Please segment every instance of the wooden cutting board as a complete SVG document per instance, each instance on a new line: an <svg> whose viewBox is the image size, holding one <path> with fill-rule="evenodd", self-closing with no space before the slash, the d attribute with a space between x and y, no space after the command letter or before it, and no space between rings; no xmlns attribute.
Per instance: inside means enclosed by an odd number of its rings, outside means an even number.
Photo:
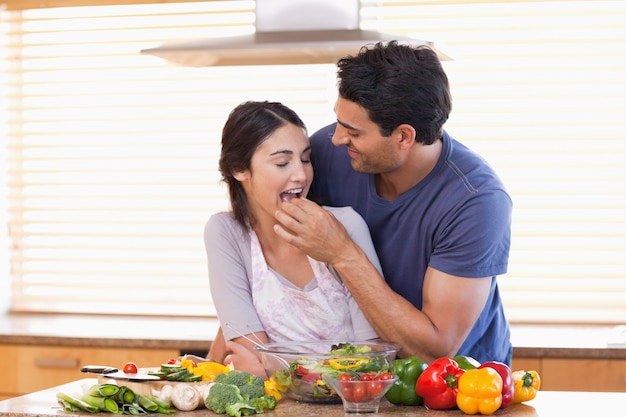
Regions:
<svg viewBox="0 0 626 417"><path fill-rule="evenodd" d="M97 379L99 384L108 383L114 383L120 386L126 386L133 390L136 393L142 395L152 395L152 390L162 390L165 385L192 384L195 386L200 385L206 385L212 383L212 381L188 382L182 382L161 380L147 381L141 381L141 382L118 379L107 378L106 375L99 375Z"/></svg>

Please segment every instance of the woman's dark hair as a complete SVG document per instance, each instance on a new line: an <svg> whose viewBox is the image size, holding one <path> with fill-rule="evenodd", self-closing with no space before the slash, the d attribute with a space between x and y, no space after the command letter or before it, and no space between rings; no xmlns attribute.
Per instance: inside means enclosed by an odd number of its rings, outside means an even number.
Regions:
<svg viewBox="0 0 626 417"><path fill-rule="evenodd" d="M338 69L339 93L342 98L353 101L366 109L371 120L378 125L382 136L389 136L396 127L405 123L410 124L416 131L416 141L426 144L431 144L442 136L443 125L447 120L452 106L448 79L434 50L427 46L419 46L415 47L398 44L396 40L386 43L380 42L369 48L364 46L356 56L350 56L340 59L337 64Z"/></svg>
<svg viewBox="0 0 626 417"><path fill-rule="evenodd" d="M219 168L223 181L227 184L231 206L235 219L243 226L253 225L255 221L251 213L245 192L241 183L234 178L234 173L250 169L252 157L258 146L277 130L288 123L293 124L301 128L306 132L305 124L295 112L281 103L265 101L248 101L237 106L231 111L222 131L221 152L219 163Z"/></svg>

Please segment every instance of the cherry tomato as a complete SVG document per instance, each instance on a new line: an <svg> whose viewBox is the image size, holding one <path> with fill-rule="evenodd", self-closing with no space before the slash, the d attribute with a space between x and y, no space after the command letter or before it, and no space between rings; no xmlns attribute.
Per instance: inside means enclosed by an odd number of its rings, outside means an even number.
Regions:
<svg viewBox="0 0 626 417"><path fill-rule="evenodd" d="M339 375L337 379L340 381L350 381L351 379L350 375L346 373L342 373L344 374Z"/></svg>
<svg viewBox="0 0 626 417"><path fill-rule="evenodd" d="M172 358L168 360L167 363L168 364L175 364L177 363L177 359Z"/></svg>
<svg viewBox="0 0 626 417"><path fill-rule="evenodd" d="M352 386L350 382L347 382L343 381L340 387L341 395L345 400L350 401L352 402L353 400Z"/></svg>
<svg viewBox="0 0 626 417"><path fill-rule="evenodd" d="M374 380L367 382L366 389L367 396L369 397L369 400L372 400L378 396L379 396L383 389L383 383L379 380Z"/></svg>
<svg viewBox="0 0 626 417"><path fill-rule="evenodd" d="M358 403L365 401L367 395L366 386L367 382L363 383L355 383L352 390L352 400L350 401Z"/></svg>
<svg viewBox="0 0 626 417"><path fill-rule="evenodd" d="M124 373L133 374L134 374L138 373L138 369L137 365L133 362L129 362L124 365L123 370Z"/></svg>
<svg viewBox="0 0 626 417"><path fill-rule="evenodd" d="M393 379L393 375L389 372L385 372L380 375L379 375L378 379L381 380L389 380Z"/></svg>
<svg viewBox="0 0 626 417"><path fill-rule="evenodd" d="M375 376L374 374L368 373L364 373L366 374L362 374L360 378L361 381L370 381L374 380Z"/></svg>

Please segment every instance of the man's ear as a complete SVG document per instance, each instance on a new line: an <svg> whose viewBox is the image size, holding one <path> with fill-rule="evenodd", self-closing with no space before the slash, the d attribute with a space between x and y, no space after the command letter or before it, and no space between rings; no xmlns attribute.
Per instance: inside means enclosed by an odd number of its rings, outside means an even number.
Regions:
<svg viewBox="0 0 626 417"><path fill-rule="evenodd" d="M232 173L233 176L237 181L242 182L246 181L249 177L249 170L244 170L246 171L236 171Z"/></svg>
<svg viewBox="0 0 626 417"><path fill-rule="evenodd" d="M399 136L399 144L402 149L406 149L415 144L416 136L416 131L411 125L407 124L400 124L396 129L397 133Z"/></svg>

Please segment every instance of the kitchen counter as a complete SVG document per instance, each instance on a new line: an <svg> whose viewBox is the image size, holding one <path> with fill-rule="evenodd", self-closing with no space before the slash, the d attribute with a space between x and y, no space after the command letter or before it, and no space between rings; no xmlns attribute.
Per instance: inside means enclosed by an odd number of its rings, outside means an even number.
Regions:
<svg viewBox="0 0 626 417"><path fill-rule="evenodd" d="M40 345L135 348L164 349L175 349L183 352L200 351L207 351L217 331L219 324L216 319L206 318L160 317L91 316L42 314L8 314L0 316L0 343L20 345ZM626 359L626 326L529 325L511 325L514 357L538 358Z"/></svg>
<svg viewBox="0 0 626 417"><path fill-rule="evenodd" d="M572 416L589 417L597 415L599 411L604 415L623 415L626 393L603 393L540 391L535 399L526 403L513 405L508 408L496 411L495 416L535 417L549 417ZM61 391L70 394L81 391L82 384L98 382L95 378L81 380L0 402L0 417L46 417L71 416L84 417L88 415L96 417L110 417L110 414L65 413L57 402L56 393ZM309 416L344 417L343 407L339 405L314 405L285 399L279 402L276 410L263 414L269 417L294 417ZM390 416L400 417L409 416L464 416L460 410L447 410L443 411L429 410L422 406L414 407L394 406L384 401L377 415L381 417ZM203 408L188 412L177 411L175 417L203 417L215 415Z"/></svg>

